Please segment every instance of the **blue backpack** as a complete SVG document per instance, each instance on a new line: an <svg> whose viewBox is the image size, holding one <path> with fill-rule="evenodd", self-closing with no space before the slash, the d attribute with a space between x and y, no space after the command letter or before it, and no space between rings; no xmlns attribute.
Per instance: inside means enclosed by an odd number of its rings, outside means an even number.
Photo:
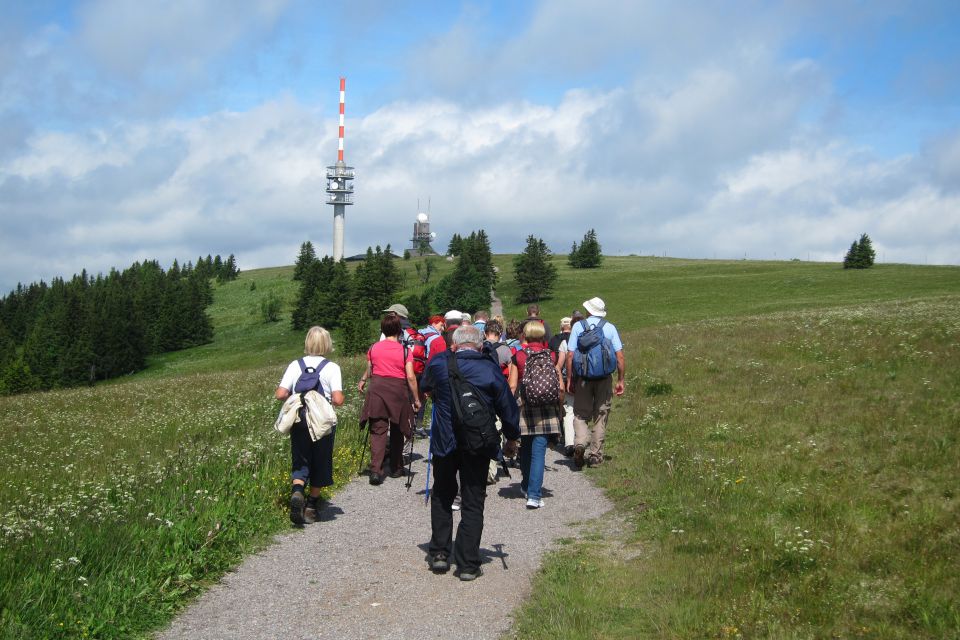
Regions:
<svg viewBox="0 0 960 640"><path fill-rule="evenodd" d="M591 328L585 319L580 322L583 331L578 338L577 350L573 355L574 371L578 377L588 380L596 380L606 378L617 370L617 359L611 340L605 336L602 329L606 321L601 319L597 325Z"/></svg>
<svg viewBox="0 0 960 640"><path fill-rule="evenodd" d="M325 359L316 367L311 367L306 365L303 358L297 359L301 370L300 376L294 386L294 393L303 394L311 390L317 390L321 395L325 395L319 378L320 372L330 360Z"/></svg>

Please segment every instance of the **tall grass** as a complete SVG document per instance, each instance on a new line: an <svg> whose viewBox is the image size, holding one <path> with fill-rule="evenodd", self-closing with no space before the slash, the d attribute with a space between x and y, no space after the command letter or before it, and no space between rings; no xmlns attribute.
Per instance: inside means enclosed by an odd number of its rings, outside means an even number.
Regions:
<svg viewBox="0 0 960 640"><path fill-rule="evenodd" d="M3 430L0 434L0 625L3 637L128 637L141 634L165 622L191 596L277 532L290 527L283 508L289 491L289 447L287 439L269 430L278 405L270 398L281 371L273 367L155 379L145 377L120 384L2 399ZM339 411L340 423L335 454L335 482L340 486L355 473L359 461L356 398ZM345 375L358 376L360 362L349 362Z"/></svg>
<svg viewBox="0 0 960 640"><path fill-rule="evenodd" d="M824 638L829 637L916 638L960 637L960 496L960 297L950 296L921 301L884 303L681 324L628 333L629 395L615 406L607 445L611 459L591 473L615 502L627 528L612 544L609 537L566 547L551 556L535 586L533 599L519 614L518 637Z"/></svg>

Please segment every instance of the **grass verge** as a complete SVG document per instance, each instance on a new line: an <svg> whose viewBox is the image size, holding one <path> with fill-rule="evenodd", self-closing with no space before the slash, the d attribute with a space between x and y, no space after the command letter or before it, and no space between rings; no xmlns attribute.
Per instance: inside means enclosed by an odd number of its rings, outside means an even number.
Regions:
<svg viewBox="0 0 960 640"><path fill-rule="evenodd" d="M960 636L960 498L957 494L960 461L960 297L951 296L921 301L866 304L832 309L690 323L628 333L629 395L614 406L607 445L611 460L591 472L630 523L628 534L615 541L594 540L566 546L549 557L535 585L532 600L519 611L516 637L820 638L824 637L943 638Z"/></svg>

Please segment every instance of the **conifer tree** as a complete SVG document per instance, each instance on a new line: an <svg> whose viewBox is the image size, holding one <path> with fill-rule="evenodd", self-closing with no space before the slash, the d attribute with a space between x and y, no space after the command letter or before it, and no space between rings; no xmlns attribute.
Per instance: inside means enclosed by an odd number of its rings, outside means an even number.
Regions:
<svg viewBox="0 0 960 640"><path fill-rule="evenodd" d="M454 234L449 242L447 251L447 255L454 256L459 256L462 254L463 246L463 240L460 234Z"/></svg>
<svg viewBox="0 0 960 640"><path fill-rule="evenodd" d="M301 244L300 251L295 264L293 280L298 281L302 280L307 269L317 258L315 250L311 242L309 240Z"/></svg>
<svg viewBox="0 0 960 640"><path fill-rule="evenodd" d="M574 241L573 246L568 258L568 262L572 268L595 268L600 266L602 262L602 254L601 249L595 229L590 229L584 236L582 241L579 246Z"/></svg>
<svg viewBox="0 0 960 640"><path fill-rule="evenodd" d="M844 258L843 263L844 268L866 269L873 266L875 259L875 252L873 248L872 243L868 235L863 233L858 241L854 241Z"/></svg>
<svg viewBox="0 0 960 640"><path fill-rule="evenodd" d="M338 351L346 355L352 355L366 352L372 342L373 336L369 315L363 305L355 301L348 304L343 311L340 320L342 331L341 347Z"/></svg>
<svg viewBox="0 0 960 640"><path fill-rule="evenodd" d="M515 279L518 289L517 302L521 303L534 302L550 297L557 278L557 269L551 260L551 252L543 240L530 235L527 239L527 245L524 251L514 259Z"/></svg>

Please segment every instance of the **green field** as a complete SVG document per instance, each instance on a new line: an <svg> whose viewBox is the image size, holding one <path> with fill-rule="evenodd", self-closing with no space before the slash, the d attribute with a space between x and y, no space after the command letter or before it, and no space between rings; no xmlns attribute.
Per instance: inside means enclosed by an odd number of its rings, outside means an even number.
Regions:
<svg viewBox="0 0 960 640"><path fill-rule="evenodd" d="M608 434L608 462L590 472L616 504L616 513L585 541L568 541L549 557L518 617L518 637L789 637L957 637L960 633L960 518L957 481L960 476L960 268L890 265L849 272L832 263L703 261L624 257L607 259L602 270L572 271L559 259L560 282L553 298L541 304L551 325L595 294L603 297L627 344L628 394L615 405ZM215 289L213 344L157 357L140 374L92 387L0 399L0 627L3 637L125 637L147 634L229 567L289 525L284 509L289 461L286 441L269 428L277 406L271 395L286 363L302 351L302 334L289 329L289 309L296 294L291 266L253 271ZM360 373L360 358L342 359L348 396L337 441L337 481L345 482L356 471L358 397L348 391ZM507 317L526 315L513 297L511 256L495 256ZM288 303L280 323L264 324L258 313L260 300L273 292ZM419 289L412 261L400 261L409 292ZM432 283L452 267L440 259Z"/></svg>

